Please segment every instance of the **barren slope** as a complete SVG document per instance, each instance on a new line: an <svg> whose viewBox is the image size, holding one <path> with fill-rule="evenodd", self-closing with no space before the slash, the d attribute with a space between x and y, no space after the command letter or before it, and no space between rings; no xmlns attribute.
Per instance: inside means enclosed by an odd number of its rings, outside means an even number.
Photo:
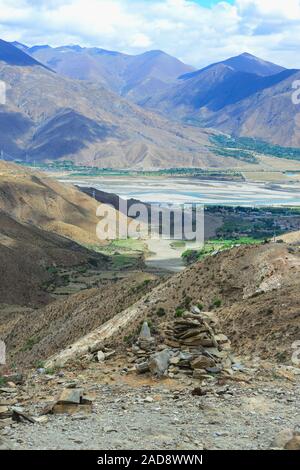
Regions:
<svg viewBox="0 0 300 470"><path fill-rule="evenodd" d="M44 288L44 284L51 280L51 268L59 266L66 267L82 265L86 265L91 261L95 264L99 264L99 268L105 269L107 262L103 256L91 252L71 241L58 235L47 232L31 225L20 222L0 209L0 304L25 305L34 307L50 302L51 298Z"/></svg>
<svg viewBox="0 0 300 470"><path fill-rule="evenodd" d="M42 173L34 172L21 166L0 161L0 209L16 217L20 220L36 225L44 229L72 239L80 243L101 243L96 235L96 228L100 219L96 216L96 213L99 203L70 184L62 184Z"/></svg>
<svg viewBox="0 0 300 470"><path fill-rule="evenodd" d="M48 364L62 364L66 361L88 352L89 348L99 341L111 343L115 345L124 346L123 338L130 333L135 333L143 320L148 319L156 328L169 317L174 317L176 309L188 307L192 303L201 303L205 309L216 309L224 331L233 341L234 350L261 355L263 358L273 357L290 361L291 344L299 338L300 329L299 310L300 254L298 248L282 244L267 244L258 246L239 247L206 259L160 285L144 298L75 343L67 349L52 357ZM218 310L217 305L222 305ZM163 310L165 315L160 315Z"/></svg>
<svg viewBox="0 0 300 470"><path fill-rule="evenodd" d="M6 61L0 61L0 79L7 84L7 104L0 107L0 122L5 122L6 132L0 135L0 147L8 154L25 159L27 154L29 159L44 160L68 159L78 162L96 163L99 167L144 168L196 166L212 166L220 162L226 166L232 166L236 162L214 156L208 148L210 132L178 125L147 111L143 110L104 88L101 84L69 79L37 65L33 66L15 66Z"/></svg>
<svg viewBox="0 0 300 470"><path fill-rule="evenodd" d="M92 289L78 293L64 300L53 302L44 308L28 311L16 308L13 313L0 315L0 335L6 342L9 354L9 361L15 361L19 364L34 364L38 360L45 359L58 350L66 347L73 342L113 318L156 286L157 282L154 276L144 273L133 274L127 278L114 283L108 284L99 289ZM24 347L30 339L36 344L24 351Z"/></svg>

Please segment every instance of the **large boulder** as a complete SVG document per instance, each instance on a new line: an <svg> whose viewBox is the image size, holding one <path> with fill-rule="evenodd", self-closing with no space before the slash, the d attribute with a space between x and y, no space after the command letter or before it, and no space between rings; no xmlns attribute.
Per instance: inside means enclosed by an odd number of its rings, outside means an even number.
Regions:
<svg viewBox="0 0 300 470"><path fill-rule="evenodd" d="M152 374L158 377L160 377L164 375L168 368L172 354L170 350L168 349L163 350L163 351L156 353L150 357L149 364L148 362L149 368Z"/></svg>

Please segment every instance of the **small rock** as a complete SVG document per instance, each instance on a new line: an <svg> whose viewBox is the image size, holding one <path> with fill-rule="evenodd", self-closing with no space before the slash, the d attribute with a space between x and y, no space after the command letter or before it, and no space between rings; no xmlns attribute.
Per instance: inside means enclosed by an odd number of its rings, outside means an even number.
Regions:
<svg viewBox="0 0 300 470"><path fill-rule="evenodd" d="M284 429L277 434L271 445L272 447L276 448L280 448L280 449L284 448L287 443L294 437L293 430L289 428L285 428L287 429Z"/></svg>
<svg viewBox="0 0 300 470"><path fill-rule="evenodd" d="M154 402L154 399L151 397L149 396L145 398L144 401L145 402L150 403Z"/></svg>
<svg viewBox="0 0 300 470"><path fill-rule="evenodd" d="M288 441L284 447L285 450L300 450L300 435L298 434L294 434L294 437L289 441Z"/></svg>
<svg viewBox="0 0 300 470"><path fill-rule="evenodd" d="M64 414L73 415L78 413L79 414L90 414L92 411L92 406L89 404L76 404L66 403L62 403L60 404L56 404L52 409L52 413L56 415L59 414Z"/></svg>
<svg viewBox="0 0 300 470"><path fill-rule="evenodd" d="M211 368L215 367L215 361L211 358L204 356L200 356L196 358L191 362L191 367L194 369L204 369Z"/></svg>
<svg viewBox="0 0 300 470"><path fill-rule="evenodd" d="M151 338L151 332L147 322L145 321L143 324L139 337L139 339L147 340Z"/></svg>
<svg viewBox="0 0 300 470"><path fill-rule="evenodd" d="M136 365L136 371L140 374L141 374L145 373L149 371L149 367L148 362L142 362L137 364Z"/></svg>
<svg viewBox="0 0 300 470"><path fill-rule="evenodd" d="M194 306L191 308L191 312L196 315L200 315L201 313L200 309L196 306Z"/></svg>
<svg viewBox="0 0 300 470"><path fill-rule="evenodd" d="M80 404L83 393L83 389L64 389L61 394L59 398L57 403L60 404L69 404L67 403L76 404Z"/></svg>
<svg viewBox="0 0 300 470"><path fill-rule="evenodd" d="M152 373L158 377L162 377L168 368L171 356L171 354L170 350L166 349L163 351L155 354L150 357L149 364L149 368Z"/></svg>
<svg viewBox="0 0 300 470"><path fill-rule="evenodd" d="M38 417L34 417L33 419L36 423L40 424L44 424L48 422L48 417L46 416L40 416Z"/></svg>
<svg viewBox="0 0 300 470"><path fill-rule="evenodd" d="M191 392L192 395L195 396L205 396L208 392L208 390L207 389L203 389L203 388L198 387L194 389Z"/></svg>
<svg viewBox="0 0 300 470"><path fill-rule="evenodd" d="M101 350L97 352L97 359L99 363L104 362L106 357L103 351L102 352Z"/></svg>

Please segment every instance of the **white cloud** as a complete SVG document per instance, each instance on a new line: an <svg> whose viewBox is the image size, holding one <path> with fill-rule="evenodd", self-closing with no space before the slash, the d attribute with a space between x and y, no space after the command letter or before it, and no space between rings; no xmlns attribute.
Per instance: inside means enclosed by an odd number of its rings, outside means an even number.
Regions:
<svg viewBox="0 0 300 470"><path fill-rule="evenodd" d="M291 67L300 67L300 59L296 53L300 43L300 0L238 0L232 5L224 1L218 3L211 9L205 8L191 0L38 0L10 0L9 6L7 0L0 0L0 37L9 40L17 40L31 45L45 43L56 45L75 43L88 46L96 46L131 53L137 53L150 49L161 49L199 67L218 60L246 51Z"/></svg>

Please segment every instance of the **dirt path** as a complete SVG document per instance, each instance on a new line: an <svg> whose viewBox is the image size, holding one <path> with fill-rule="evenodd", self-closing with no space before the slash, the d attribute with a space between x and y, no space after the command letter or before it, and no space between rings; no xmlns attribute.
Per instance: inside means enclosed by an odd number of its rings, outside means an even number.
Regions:
<svg viewBox="0 0 300 470"><path fill-rule="evenodd" d="M145 263L148 267L154 268L161 269L171 272L178 272L182 271L185 267L181 255L185 251L185 247L181 249L175 249L171 247L172 240L160 240L150 239L146 241L149 251L151 254L146 258Z"/></svg>

